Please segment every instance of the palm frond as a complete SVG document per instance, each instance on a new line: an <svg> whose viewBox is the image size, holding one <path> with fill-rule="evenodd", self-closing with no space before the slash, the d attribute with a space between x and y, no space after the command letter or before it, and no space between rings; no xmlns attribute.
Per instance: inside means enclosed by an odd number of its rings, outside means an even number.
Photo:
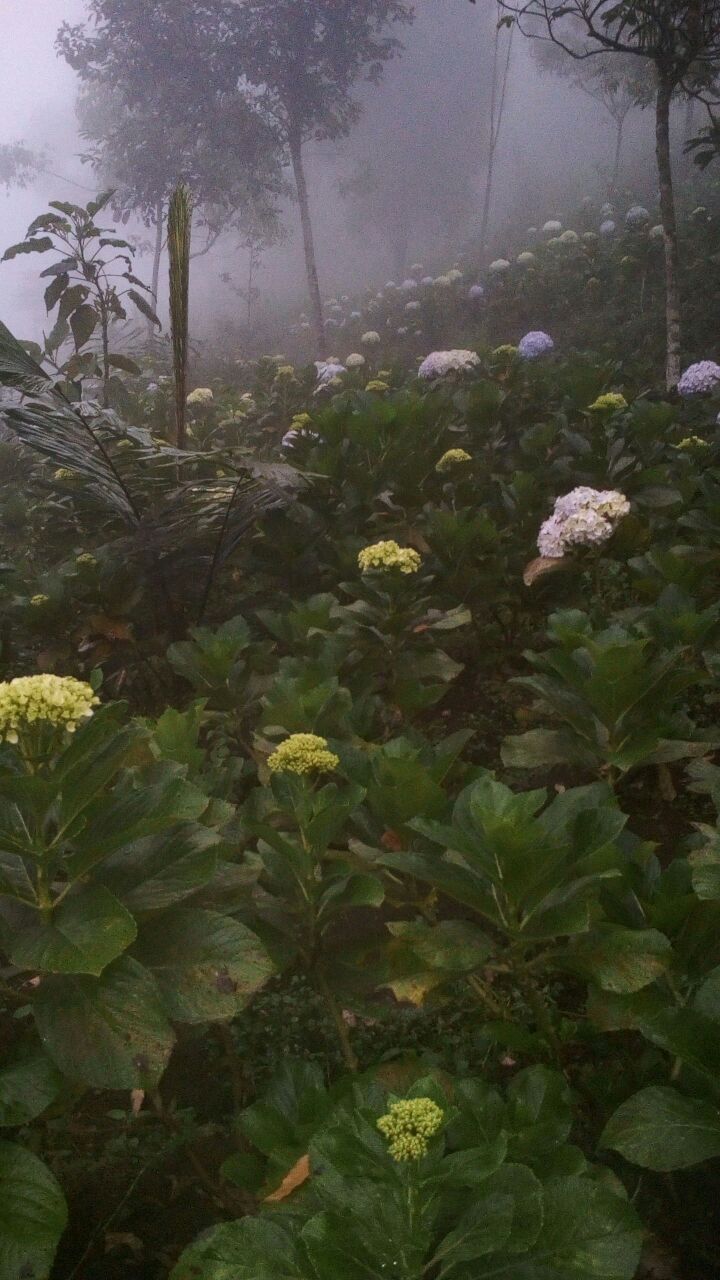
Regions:
<svg viewBox="0 0 720 1280"><path fill-rule="evenodd" d="M11 388L27 394L35 395L52 390L52 382L48 375L42 368L25 350L5 325L0 320L0 386Z"/></svg>

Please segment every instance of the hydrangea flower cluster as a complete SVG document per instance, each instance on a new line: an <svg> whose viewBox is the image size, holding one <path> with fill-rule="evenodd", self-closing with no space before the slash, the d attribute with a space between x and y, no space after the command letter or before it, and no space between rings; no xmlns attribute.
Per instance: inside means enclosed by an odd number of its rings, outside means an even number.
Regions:
<svg viewBox="0 0 720 1280"><path fill-rule="evenodd" d="M379 345L381 340L378 332L370 330L363 334L361 338L362 344L368 346L375 346Z"/></svg>
<svg viewBox="0 0 720 1280"><path fill-rule="evenodd" d="M600 224L599 231L601 236L608 238L614 235L616 231L616 224L614 220L610 218L606 219Z"/></svg>
<svg viewBox="0 0 720 1280"><path fill-rule="evenodd" d="M367 384L364 391L371 393L373 392L380 393L388 391L390 388L388 383L381 379L371 379Z"/></svg>
<svg viewBox="0 0 720 1280"><path fill-rule="evenodd" d="M607 412L609 413L622 411L628 408L628 403L622 393L610 392L599 395L596 399L588 408L590 412Z"/></svg>
<svg viewBox="0 0 720 1280"><path fill-rule="evenodd" d="M587 486L580 486L556 500L552 516L542 524L538 538L538 548L542 557L556 559L562 558L569 547L601 545L611 537L620 520L630 512L630 505L624 494L618 491L599 491Z"/></svg>
<svg viewBox="0 0 720 1280"><path fill-rule="evenodd" d="M542 331L529 331L521 340L518 346L518 355L525 360L534 360L553 351L555 345L553 339L546 333Z"/></svg>
<svg viewBox="0 0 720 1280"><path fill-rule="evenodd" d="M504 273L510 269L510 262L503 258L492 261L488 268L489 273L493 275L499 275Z"/></svg>
<svg viewBox="0 0 720 1280"><path fill-rule="evenodd" d="M551 236L558 236L562 230L562 223L556 219L551 219L546 221L542 228L543 235Z"/></svg>
<svg viewBox="0 0 720 1280"><path fill-rule="evenodd" d="M453 470L456 466L465 464L472 461L472 457L468 452L461 448L453 448L446 451L437 462L435 470L441 473Z"/></svg>
<svg viewBox="0 0 720 1280"><path fill-rule="evenodd" d="M319 386L324 386L347 371L345 366L337 362L331 361L316 361L315 365L317 372Z"/></svg>
<svg viewBox="0 0 720 1280"><path fill-rule="evenodd" d="M409 547L401 548L395 540L385 540L368 546L359 552L358 559L358 565L362 573L377 571L386 572L398 569L402 574L408 575L416 572L420 569L422 561L418 552Z"/></svg>
<svg viewBox="0 0 720 1280"><path fill-rule="evenodd" d="M427 380L432 380L443 377L452 372L463 372L479 366L480 362L479 356L473 351L462 349L454 349L447 351L438 351L430 353L421 364L418 371L418 377Z"/></svg>
<svg viewBox="0 0 720 1280"><path fill-rule="evenodd" d="M50 601L50 597L42 593L37 593L32 596L29 602L31 607L38 608L44 607Z"/></svg>
<svg viewBox="0 0 720 1280"><path fill-rule="evenodd" d="M650 220L650 213L646 208L640 205L633 205L628 209L625 219L626 225L630 228L641 228L648 224Z"/></svg>
<svg viewBox="0 0 720 1280"><path fill-rule="evenodd" d="M296 733L287 738L268 758L267 765L271 773L289 773L299 775L306 775L318 772L332 772L340 765L339 757L330 750L327 740L317 735L308 733Z"/></svg>
<svg viewBox="0 0 720 1280"><path fill-rule="evenodd" d="M377 1120L377 1128L387 1140L389 1155L397 1162L410 1162L422 1159L428 1153L428 1142L441 1128L444 1122L444 1111L430 1098L418 1098L397 1101L391 1104L388 1112Z"/></svg>
<svg viewBox="0 0 720 1280"><path fill-rule="evenodd" d="M485 295L485 290L481 284L475 284L470 287L468 295L470 301L475 302L482 301Z"/></svg>
<svg viewBox="0 0 720 1280"><path fill-rule="evenodd" d="M72 677L60 677L50 673L26 677L19 677L7 682L0 683L0 739L17 744L21 730L37 722L42 722L63 729L69 733L74 733L81 721L93 715L93 707L100 703L91 686Z"/></svg>
<svg viewBox="0 0 720 1280"><path fill-rule="evenodd" d="M684 371L677 385L677 391L683 398L713 392L720 384L720 365L712 361L706 360L691 365Z"/></svg>
<svg viewBox="0 0 720 1280"><path fill-rule="evenodd" d="M508 361L514 359L518 354L518 347L512 344L502 344L493 350L492 355L494 359Z"/></svg>
<svg viewBox="0 0 720 1280"><path fill-rule="evenodd" d="M520 253L517 258L518 265L524 268L528 267L534 264L536 260L536 255L528 250Z"/></svg>
<svg viewBox="0 0 720 1280"><path fill-rule="evenodd" d="M678 450L684 451L697 449L702 451L710 447L709 442L696 435L692 435L683 439L674 447Z"/></svg>
<svg viewBox="0 0 720 1280"><path fill-rule="evenodd" d="M363 367L366 363L365 357L360 353L352 353L347 356L345 363L345 367L350 370Z"/></svg>
<svg viewBox="0 0 720 1280"><path fill-rule="evenodd" d="M204 406L212 403L214 399L212 388L196 388L188 395L186 401L187 405L191 407L196 406Z"/></svg>
<svg viewBox="0 0 720 1280"><path fill-rule="evenodd" d="M568 229L559 236L559 242L564 245L577 245L580 241L580 237L576 231Z"/></svg>

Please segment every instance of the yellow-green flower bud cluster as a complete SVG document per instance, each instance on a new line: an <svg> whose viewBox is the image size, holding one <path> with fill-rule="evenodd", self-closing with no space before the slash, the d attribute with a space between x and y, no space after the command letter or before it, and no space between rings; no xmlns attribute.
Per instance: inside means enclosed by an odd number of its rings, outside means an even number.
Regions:
<svg viewBox="0 0 720 1280"><path fill-rule="evenodd" d="M385 381L381 379L371 379L367 384L365 388L365 392L376 392L381 393L389 390L389 384Z"/></svg>
<svg viewBox="0 0 720 1280"><path fill-rule="evenodd" d="M100 702L90 685L71 677L62 677L51 674L43 674L16 678L11 681L0 683L0 739L15 743L23 729L37 722L43 722L73 733L81 722L93 714L93 707Z"/></svg>
<svg viewBox="0 0 720 1280"><path fill-rule="evenodd" d="M455 466L463 465L472 461L471 455L463 449L459 448L454 448L446 451L438 461L435 469L439 472L446 472L452 470Z"/></svg>
<svg viewBox="0 0 720 1280"><path fill-rule="evenodd" d="M598 396L596 399L589 407L589 412L619 412L627 409L628 405L627 401L622 393L609 392Z"/></svg>
<svg viewBox="0 0 720 1280"><path fill-rule="evenodd" d="M388 1113L380 1117L377 1122L377 1128L387 1140L389 1153L393 1160L400 1162L418 1161L427 1154L429 1141L442 1127L444 1120L444 1112L435 1102L428 1098L400 1100L390 1105Z"/></svg>
<svg viewBox="0 0 720 1280"><path fill-rule="evenodd" d="M361 572L398 570L403 574L408 575L416 572L420 569L422 561L418 552L411 548L401 548L395 540L384 540L365 548L358 554L358 564Z"/></svg>
<svg viewBox="0 0 720 1280"><path fill-rule="evenodd" d="M271 755L267 762L269 770L274 773L289 773L305 775L317 772L330 772L336 770L340 762L338 756L329 750L327 740L317 735L306 733L296 733L287 738Z"/></svg>
<svg viewBox="0 0 720 1280"><path fill-rule="evenodd" d="M692 435L682 439L674 448L685 451L694 449L703 450L710 447L709 442L696 435Z"/></svg>
<svg viewBox="0 0 720 1280"><path fill-rule="evenodd" d="M45 594L40 593L33 595L30 599L30 605L35 608L41 608L48 603L50 598Z"/></svg>

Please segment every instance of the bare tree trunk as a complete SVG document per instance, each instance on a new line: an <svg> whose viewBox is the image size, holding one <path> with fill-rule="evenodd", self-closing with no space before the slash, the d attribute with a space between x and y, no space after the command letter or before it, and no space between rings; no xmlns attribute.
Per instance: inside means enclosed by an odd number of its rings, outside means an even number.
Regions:
<svg viewBox="0 0 720 1280"><path fill-rule="evenodd" d="M611 185L611 196L617 192L619 178L625 121L624 118L616 122L616 140L613 169Z"/></svg>
<svg viewBox="0 0 720 1280"><path fill-rule="evenodd" d="M487 171L481 223L480 240L481 252L485 252L492 200L496 149L497 151L503 120L514 29L514 25L510 30L507 51L501 86L498 77L499 61L499 49L501 28L497 25L494 39L490 116L490 135ZM498 105L498 93L500 98Z"/></svg>
<svg viewBox="0 0 720 1280"><path fill-rule="evenodd" d="M156 204L155 217L156 233L153 264L152 281L152 293L154 310L157 314L158 306L159 282L163 242L164 220L164 201L160 200ZM147 325L148 339L152 338L154 331L154 323L149 319Z"/></svg>
<svg viewBox="0 0 720 1280"><path fill-rule="evenodd" d="M670 141L670 107L674 86L666 79L661 77L656 98L656 149L661 217L664 232L666 312L666 384L669 390L676 385L680 377L681 341L681 306L679 272L680 263Z"/></svg>
<svg viewBox="0 0 720 1280"><path fill-rule="evenodd" d="M288 142L298 198L303 236L306 269L317 352L319 358L326 355L326 340L323 310L316 259L312 224L307 186L302 155L302 142L300 137L295 131L291 130L288 137Z"/></svg>

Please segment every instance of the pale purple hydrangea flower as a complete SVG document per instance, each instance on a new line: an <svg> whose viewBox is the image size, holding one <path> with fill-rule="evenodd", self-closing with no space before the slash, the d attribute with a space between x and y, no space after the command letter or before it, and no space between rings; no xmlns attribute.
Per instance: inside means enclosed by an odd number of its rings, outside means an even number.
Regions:
<svg viewBox="0 0 720 1280"><path fill-rule="evenodd" d="M518 346L518 353L523 360L534 360L553 351L555 345L553 339L546 333L542 331L529 331L521 340Z"/></svg>
<svg viewBox="0 0 720 1280"><path fill-rule="evenodd" d="M466 371L479 366L480 360L477 354L473 351L461 349L454 349L447 351L436 351L427 356L420 366L418 372L419 377L426 380L432 380L443 377L449 373Z"/></svg>
<svg viewBox="0 0 720 1280"><path fill-rule="evenodd" d="M628 209L625 219L626 225L630 228L638 228L643 227L649 223L650 219L650 213L646 208L640 205L633 205Z"/></svg>
<svg viewBox="0 0 720 1280"><path fill-rule="evenodd" d="M412 278L408 278L403 281L401 286L402 290L407 292L411 292L417 289L418 285L417 281Z"/></svg>
<svg viewBox="0 0 720 1280"><path fill-rule="evenodd" d="M473 284L469 290L468 296L470 301L475 302L479 302L483 300L485 295L485 290L481 284Z"/></svg>
<svg viewBox="0 0 720 1280"><path fill-rule="evenodd" d="M711 392L717 388L720 383L720 365L712 361L706 360L691 365L684 371L677 385L677 392L684 397L690 397Z"/></svg>
<svg viewBox="0 0 720 1280"><path fill-rule="evenodd" d="M601 223L599 230L601 235L608 238L614 235L616 231L616 222L612 219L608 218Z"/></svg>
<svg viewBox="0 0 720 1280"><path fill-rule="evenodd" d="M553 513L542 525L538 538L538 546L541 556L548 558L561 558L570 546L600 546L611 537L620 520L630 512L630 503L620 491L598 491L588 486L580 486L556 500Z"/></svg>

